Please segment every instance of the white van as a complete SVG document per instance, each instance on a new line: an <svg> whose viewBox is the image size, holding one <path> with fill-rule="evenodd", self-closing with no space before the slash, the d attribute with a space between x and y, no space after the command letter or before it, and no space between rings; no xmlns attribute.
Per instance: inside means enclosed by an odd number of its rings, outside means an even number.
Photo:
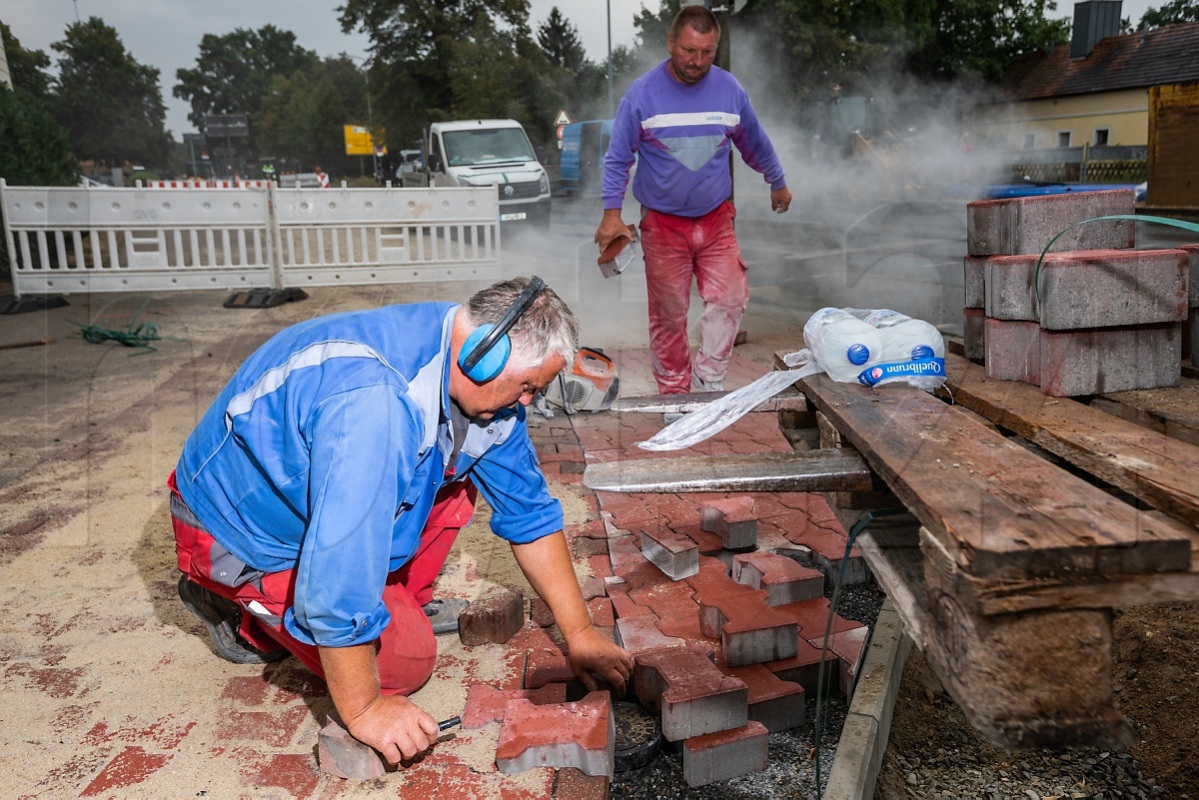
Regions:
<svg viewBox="0 0 1199 800"><path fill-rule="evenodd" d="M544 168L539 162L524 130L518 121L491 119L431 123L424 143L426 156L425 170L430 186L458 187L495 185L499 191L500 222L530 222L541 225L549 225L551 202L549 178Z"/></svg>

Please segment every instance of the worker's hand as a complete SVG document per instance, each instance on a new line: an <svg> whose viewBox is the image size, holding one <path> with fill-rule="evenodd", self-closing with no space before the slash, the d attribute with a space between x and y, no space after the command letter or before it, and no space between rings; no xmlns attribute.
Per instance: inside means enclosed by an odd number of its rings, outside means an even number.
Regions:
<svg viewBox="0 0 1199 800"><path fill-rule="evenodd" d="M601 253L605 250L612 240L621 235L629 235L629 229L622 221L620 209L605 209L600 224L595 234L594 240L597 244Z"/></svg>
<svg viewBox="0 0 1199 800"><path fill-rule="evenodd" d="M593 674L597 674L615 688L618 694L623 694L633 674L634 659L630 654L606 638L593 626L589 626L567 638L568 656L573 673L590 692L596 690L597 684Z"/></svg>
<svg viewBox="0 0 1199 800"><path fill-rule="evenodd" d="M790 190L785 186L771 192L771 209L777 213L784 213L788 210L791 203L792 197Z"/></svg>
<svg viewBox="0 0 1199 800"><path fill-rule="evenodd" d="M407 698L399 695L380 695L373 702L364 708L354 718L342 718L351 734L357 739L377 750L387 761L394 764L406 759L410 759L427 749L435 742L439 734L437 721Z"/></svg>

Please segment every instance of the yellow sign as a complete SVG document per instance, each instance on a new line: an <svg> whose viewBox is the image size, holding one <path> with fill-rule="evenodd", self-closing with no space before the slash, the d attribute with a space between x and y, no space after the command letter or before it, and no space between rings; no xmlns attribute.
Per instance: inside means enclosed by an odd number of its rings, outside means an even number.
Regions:
<svg viewBox="0 0 1199 800"><path fill-rule="evenodd" d="M345 155L352 155L371 156L374 152L372 138L370 130L362 126L344 125Z"/></svg>

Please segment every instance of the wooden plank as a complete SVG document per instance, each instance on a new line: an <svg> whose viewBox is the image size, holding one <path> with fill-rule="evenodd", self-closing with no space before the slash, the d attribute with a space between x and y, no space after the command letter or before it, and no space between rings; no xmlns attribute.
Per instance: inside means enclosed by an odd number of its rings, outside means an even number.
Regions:
<svg viewBox="0 0 1199 800"><path fill-rule="evenodd" d="M923 647L927 614L924 600L923 561L918 538L913 530L912 535L900 540L866 530L861 533L855 543L880 586L894 605L906 631L919 646Z"/></svg>
<svg viewBox="0 0 1199 800"><path fill-rule="evenodd" d="M593 490L621 492L703 492L869 490L872 479L870 469L860 456L833 449L809 451L732 456L694 456L625 460L587 465L583 479L584 484Z"/></svg>
<svg viewBox="0 0 1199 800"><path fill-rule="evenodd" d="M801 389L855 447L904 504L943 545L964 572L994 580L1065 577L1080 579L1095 575L1187 570L1192 546L1185 525L1150 518L1090 484L1051 465L927 393L904 385L876 389L833 381L824 375L814 375L801 382Z"/></svg>
<svg viewBox="0 0 1199 800"><path fill-rule="evenodd" d="M1163 433L1168 436L1199 447L1199 381L1184 377L1179 386L1149 390L1134 390L1097 396L1091 403L1091 407Z"/></svg>
<svg viewBox="0 0 1199 800"><path fill-rule="evenodd" d="M983 368L961 357L946 354L947 386L951 389L954 401L1075 465L1104 482L1112 485L1180 520L1196 525L1199 521L1199 447L1066 398L1047 397L1035 386L1018 382L986 379Z"/></svg>
<svg viewBox="0 0 1199 800"><path fill-rule="evenodd" d="M622 397L618 398L611 407L611 411L647 413L686 412L696 411L729 394L729 392L711 393L700 393ZM811 410L807 400L799 391L789 389L784 392L765 400L753 408L753 412L777 412L781 411L804 412Z"/></svg>

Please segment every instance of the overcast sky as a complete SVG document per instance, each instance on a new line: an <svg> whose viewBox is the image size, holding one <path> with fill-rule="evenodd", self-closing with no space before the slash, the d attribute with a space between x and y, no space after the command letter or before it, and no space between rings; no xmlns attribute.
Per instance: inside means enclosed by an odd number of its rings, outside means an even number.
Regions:
<svg viewBox="0 0 1199 800"><path fill-rule="evenodd" d="M364 34L342 35L335 10L344 0L4 0L0 16L25 48L44 50L54 63L58 55L50 49L50 43L61 40L66 26L77 18L97 16L117 31L125 47L139 63L159 68L163 99L167 106L166 126L176 136L193 129L186 117L189 107L172 95L176 70L195 67L200 39L206 33L222 35L239 28L257 29L266 24L294 32L300 45L325 57L343 52L361 57L367 54L368 39ZM608 45L607 11L610 6L612 47L632 45L636 31L632 19L643 6L656 11L660 4L655 0L530 0L530 26L535 33L555 5L578 31L589 60L604 62ZM1121 15L1136 24L1147 9L1164 5L1168 0L1123 0ZM1068 17L1073 14L1073 3L1059 1L1055 16Z"/></svg>

